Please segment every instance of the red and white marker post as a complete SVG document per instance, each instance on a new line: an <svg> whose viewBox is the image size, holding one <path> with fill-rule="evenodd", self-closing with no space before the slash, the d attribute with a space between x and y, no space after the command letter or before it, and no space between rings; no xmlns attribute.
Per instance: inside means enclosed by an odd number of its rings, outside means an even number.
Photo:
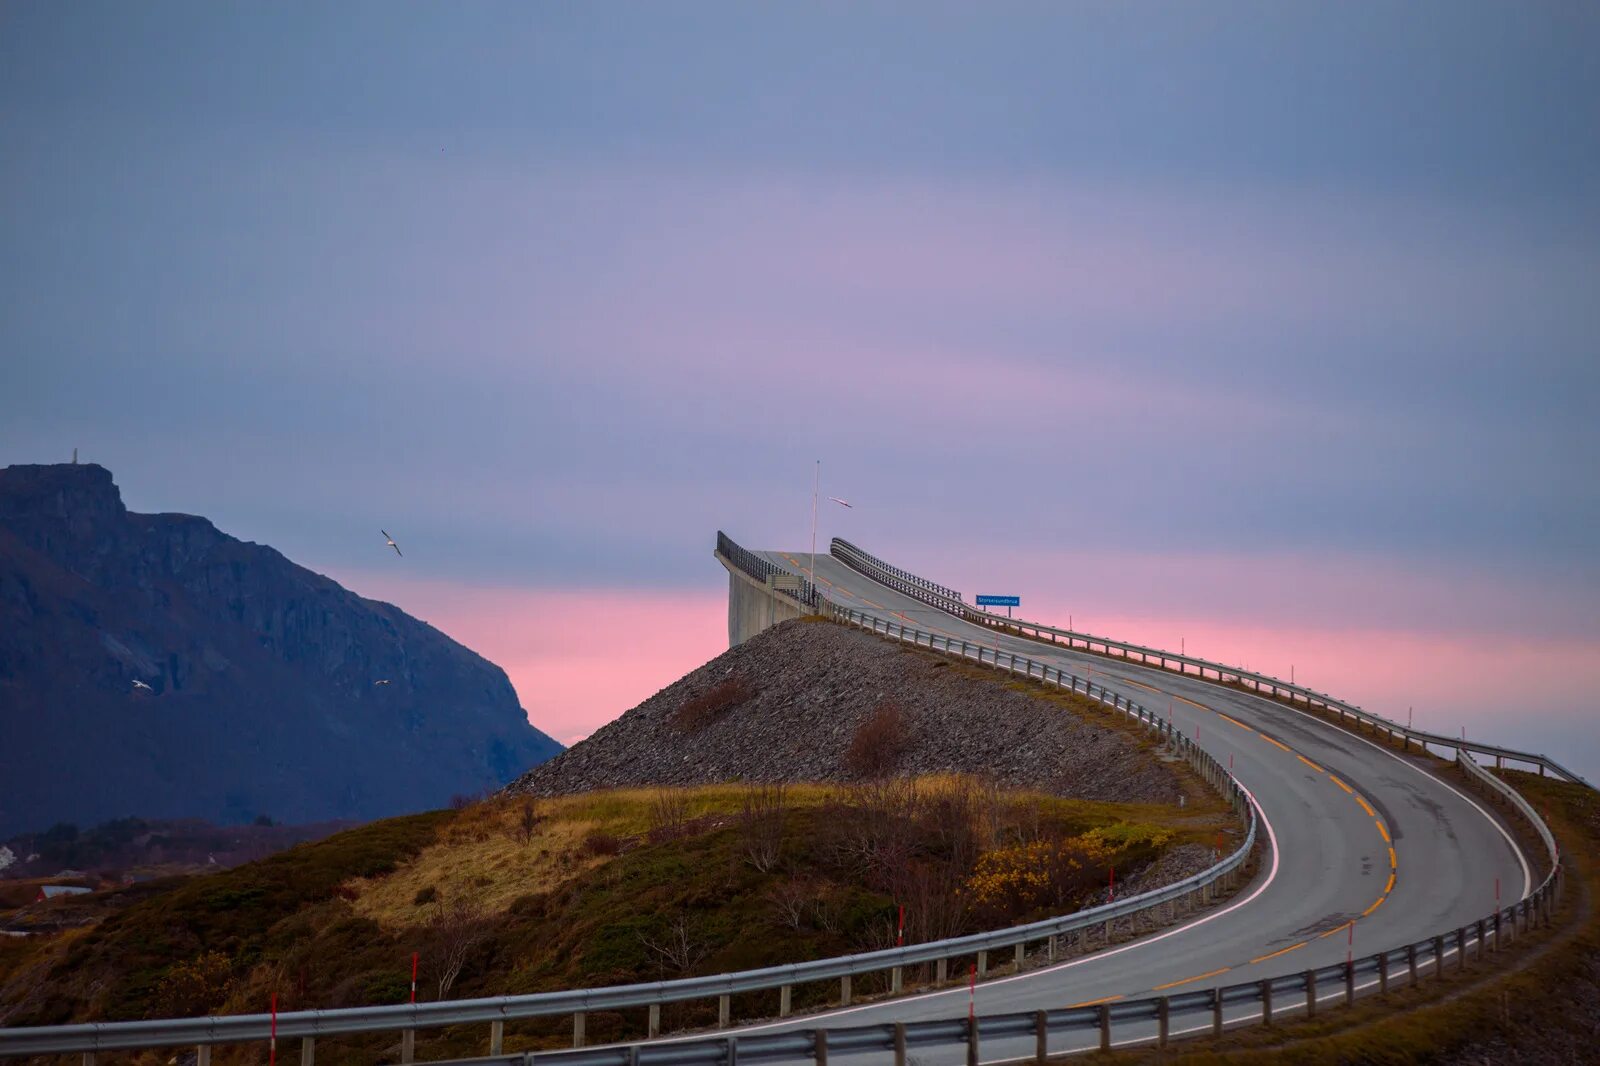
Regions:
<svg viewBox="0 0 1600 1066"><path fill-rule="evenodd" d="M416 995L419 954L415 951L412 956L411 965L410 1003L416 1004Z"/></svg>
<svg viewBox="0 0 1600 1066"><path fill-rule="evenodd" d="M903 946L904 942L904 930L905 908L903 904L898 906L898 919L896 941L896 946Z"/></svg>
<svg viewBox="0 0 1600 1066"><path fill-rule="evenodd" d="M969 1023L973 1022L975 1018L975 998L976 976L976 963L970 964L969 977Z"/></svg>
<svg viewBox="0 0 1600 1066"><path fill-rule="evenodd" d="M269 1044L269 1066L275 1066L276 1058L276 1033L277 1011L277 993L271 993L270 1006L271 1020Z"/></svg>

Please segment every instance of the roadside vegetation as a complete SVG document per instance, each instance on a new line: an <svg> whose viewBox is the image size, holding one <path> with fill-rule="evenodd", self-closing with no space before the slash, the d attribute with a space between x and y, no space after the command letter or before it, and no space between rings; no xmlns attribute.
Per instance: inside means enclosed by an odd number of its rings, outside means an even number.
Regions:
<svg viewBox="0 0 1600 1066"><path fill-rule="evenodd" d="M1114 867L1118 884L1179 846L1232 847L1238 832L1224 805L1110 804L1001 789L972 777L876 778L853 785L727 785L597 792L552 799L512 797L366 826L235 869L184 880L83 930L4 946L8 977L0 980L0 1017L8 1025L262 1010L274 992L283 1011L407 1001L414 953L418 954L419 1000L528 992L715 973L890 946L902 932L907 943L1025 921L1103 899ZM570 1043L570 1018L508 1026L507 1048ZM419 1033L427 1057L483 1052L485 1031ZM350 1039L328 1048L335 1061L374 1061L388 1052L386 1038ZM591 1015L590 1041L643 1034L641 1017ZM668 1009L662 1022L670 1028L714 1021L714 1002ZM864 724L862 748L894 743L893 710ZM795 1009L820 1002L837 988L796 988ZM758 1017L777 1005L735 1001L735 1012ZM254 1049L220 1053L217 1061L251 1061Z"/></svg>

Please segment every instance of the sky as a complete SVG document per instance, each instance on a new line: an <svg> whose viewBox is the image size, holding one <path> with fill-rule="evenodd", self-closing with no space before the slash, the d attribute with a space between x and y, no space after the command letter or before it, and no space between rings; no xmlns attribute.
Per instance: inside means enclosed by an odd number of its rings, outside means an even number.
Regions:
<svg viewBox="0 0 1600 1066"><path fill-rule="evenodd" d="M92 460L110 467L134 510L191 512L428 620L506 667L535 725L571 743L727 647L725 574L710 556L718 528L750 547L808 547L813 473L854 508L824 508L820 528L963 591L1021 594L1025 615L1282 672L1392 717L1555 754L1600 780L1600 418L1600 12L1572 3L533 4L0 3L0 463Z"/></svg>

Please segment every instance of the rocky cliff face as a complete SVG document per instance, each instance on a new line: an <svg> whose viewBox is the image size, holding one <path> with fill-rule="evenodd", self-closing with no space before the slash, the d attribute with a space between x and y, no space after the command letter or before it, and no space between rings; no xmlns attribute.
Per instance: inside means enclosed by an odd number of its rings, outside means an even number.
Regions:
<svg viewBox="0 0 1600 1066"><path fill-rule="evenodd" d="M201 517L128 513L108 470L94 464L0 468L0 835L64 820L85 822L129 814L235 820L265 813L281 821L376 817L443 805L454 795L497 786L562 749L528 723L503 670L391 605L362 598L269 548L233 539Z"/></svg>

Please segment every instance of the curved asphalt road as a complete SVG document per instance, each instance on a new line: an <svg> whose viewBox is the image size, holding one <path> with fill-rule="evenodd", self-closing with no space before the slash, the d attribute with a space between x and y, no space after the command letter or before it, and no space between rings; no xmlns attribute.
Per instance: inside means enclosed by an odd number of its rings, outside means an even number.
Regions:
<svg viewBox="0 0 1600 1066"><path fill-rule="evenodd" d="M1356 955L1375 953L1473 922L1494 908L1496 880L1507 902L1529 892L1535 875L1499 821L1482 803L1429 773L1421 759L1408 758L1276 703L1196 679L1004 635L956 619L868 579L829 556L815 557L816 581L834 601L933 632L975 642L1084 674L1159 713L1170 703L1173 722L1225 764L1232 757L1235 777L1257 798L1276 850L1255 880L1227 904L1171 930L1114 949L977 986L977 1013L1001 1013L1185 992L1271 977L1344 961L1352 939ZM966 1016L969 992L960 988L746 1027L745 1032ZM805 575L810 560L806 553L760 552L783 568ZM984 1048L984 1062L1031 1055L1032 1046ZM1260 1013L1243 1007L1229 1011L1229 1020ZM919 1062L940 1061L941 1056L918 1052Z"/></svg>

